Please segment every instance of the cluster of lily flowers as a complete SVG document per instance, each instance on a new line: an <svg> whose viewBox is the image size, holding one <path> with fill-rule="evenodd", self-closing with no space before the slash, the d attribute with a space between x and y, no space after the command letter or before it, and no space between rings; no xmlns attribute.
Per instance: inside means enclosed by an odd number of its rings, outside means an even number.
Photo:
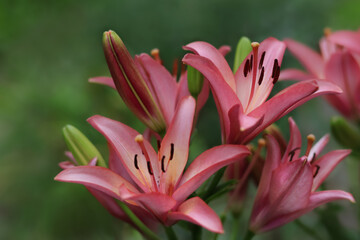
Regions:
<svg viewBox="0 0 360 240"><path fill-rule="evenodd" d="M329 140L328 134L315 143L314 135L308 135L306 147L302 147L300 131L293 119L289 117L290 139L286 142L280 131L273 123L304 103L313 98L321 95L348 120L354 122L360 122L360 31L344 31L332 32L328 30L320 42L321 55L302 44L290 39L280 41L271 37L260 43L250 41L246 38L241 39L236 50L234 67L232 71L225 58L231 47L223 46L218 49L206 42L193 42L183 47L189 52L181 59L184 67L179 75L176 63L172 73L163 66L158 50L132 57L117 34L111 30L103 34L103 45L106 59L112 77L95 77L89 81L106 85L118 91L126 105L148 127L143 134L120 122L98 115L89 118L88 122L107 139L109 151L108 164L93 144L76 128L68 125L64 129L64 136L70 151L66 154L70 160L60 163L63 170L54 179L58 181L83 184L97 200L114 216L128 223L149 239L158 239L157 230L159 225L164 225L168 236L176 236L170 227L181 220L195 224L215 233L224 233L223 225L218 215L207 203L221 194L228 194L228 207L230 211L239 212L246 194L246 187L250 179L254 179L257 189L249 222L249 236L271 230L294 220L317 207L330 201L343 200L355 201L350 193L339 190L317 190L334 168L350 154L351 150L334 150L322 155L322 151ZM219 114L223 144L203 152L187 166L190 141L201 109L207 101L211 89ZM307 72L294 69L287 69L279 73L286 47L304 66ZM271 91L276 83L284 80L299 80L270 98ZM249 143L259 136L257 149ZM221 181L222 175L229 181ZM266 157L262 154L266 147ZM209 184L203 185L208 180Z"/></svg>

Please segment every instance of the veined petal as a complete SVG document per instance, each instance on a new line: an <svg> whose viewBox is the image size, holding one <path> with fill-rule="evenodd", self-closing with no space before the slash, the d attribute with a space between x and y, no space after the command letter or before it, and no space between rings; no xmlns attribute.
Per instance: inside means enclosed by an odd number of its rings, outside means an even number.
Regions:
<svg viewBox="0 0 360 240"><path fill-rule="evenodd" d="M184 200L193 192L205 181L218 170L223 167L230 164L243 159L251 152L244 146L238 145L221 145L213 148L206 151L196 158L187 169L180 181L178 187L172 196L179 202Z"/></svg>
<svg viewBox="0 0 360 240"><path fill-rule="evenodd" d="M198 197L193 198L189 199L181 204L178 208L176 212L169 212L168 217L169 222L175 222L173 221L183 220L191 222L205 228L210 231L218 233L223 233L223 228L220 219L214 211L202 200Z"/></svg>
<svg viewBox="0 0 360 240"><path fill-rule="evenodd" d="M142 206L150 212L154 214L157 218L164 219L164 215L168 213L176 204L176 201L171 197L165 194L164 194L157 192L151 192L149 193L136 193L131 196L128 197L128 200L132 200L136 202L141 206Z"/></svg>
<svg viewBox="0 0 360 240"><path fill-rule="evenodd" d="M157 101L164 115L167 125L169 125L174 114L175 110L175 102L176 98L177 86L176 82L172 75L165 69L165 67L146 54L142 54L137 57L137 61L141 64L149 81L147 85L154 91L154 97L157 98Z"/></svg>
<svg viewBox="0 0 360 240"><path fill-rule="evenodd" d="M316 81L303 81L296 83L285 89L280 92L247 115L251 117L256 117L258 118L264 116L264 119L261 125L248 136L244 142L251 140L268 126L289 112L289 109L293 109L297 104L307 97L311 96L318 90L318 86Z"/></svg>
<svg viewBox="0 0 360 240"><path fill-rule="evenodd" d="M192 51L198 55L203 57L207 59L212 62L221 74L226 82L232 89L234 92L236 88L235 83L234 76L226 60L221 52L209 43L198 41L199 42L194 42L182 47L186 50Z"/></svg>
<svg viewBox="0 0 360 240"><path fill-rule="evenodd" d="M138 186L137 185L131 177L126 169L123 164L121 158L120 160L119 156L110 144L108 144L109 152L109 169L113 171L125 179L134 186Z"/></svg>
<svg viewBox="0 0 360 240"><path fill-rule="evenodd" d="M270 135L267 135L267 153L265 161L260 180L257 192L254 203L253 210L251 216L252 221L256 218L262 209L266 205L267 201L267 197L270 187L270 183L273 171L280 165L281 161L281 151L279 145L274 137Z"/></svg>
<svg viewBox="0 0 360 240"><path fill-rule="evenodd" d="M161 144L159 155L159 165L161 165L161 191L164 193L172 194L187 162L189 150L189 145L192 129L195 110L195 101L193 97L189 96L183 99L178 106L173 119Z"/></svg>
<svg viewBox="0 0 360 240"><path fill-rule="evenodd" d="M353 203L355 203L355 201L354 197L350 193L340 190L326 190L328 191L323 191L311 193L310 200L308 207L307 206L307 211L310 211L315 208L321 205L331 201L340 200L348 200Z"/></svg>
<svg viewBox="0 0 360 240"><path fill-rule="evenodd" d="M297 126L294 120L291 117L287 120L289 121L290 131L290 139L285 152L284 154L281 162L284 163L287 161L291 160L298 159L299 156L301 151L301 135L300 131Z"/></svg>
<svg viewBox="0 0 360 240"><path fill-rule="evenodd" d="M123 196L119 192L120 187L123 185L128 189L133 192L139 192L136 188L120 176L108 169L103 167L93 166L76 166L78 167L69 168L59 173L55 178L55 180L65 182L69 182L82 184L88 187L90 187L103 192L109 195L118 199L123 200Z"/></svg>
<svg viewBox="0 0 360 240"><path fill-rule="evenodd" d="M307 71L313 75L319 77L317 78L323 79L324 77L324 71L323 73L324 66L324 62L322 58L318 53L306 46L298 42L291 39L285 39L284 42L285 42L287 47L291 53L295 56L306 69Z"/></svg>
<svg viewBox="0 0 360 240"><path fill-rule="evenodd" d="M240 114L242 113L241 107L238 103L237 105L235 105L229 110L228 115L230 123L228 136L226 140L226 143L235 144L235 143L240 144L245 144L244 140L244 136L246 136L249 134L261 124L263 120L263 117L259 118L250 117L244 114Z"/></svg>
<svg viewBox="0 0 360 240"><path fill-rule="evenodd" d="M303 98L290 107L290 108L281 115L281 117L287 114L299 106L316 97L322 95L326 95L326 97L330 95L331 94L333 94L332 96L336 96L335 94L340 95L339 93L342 93L342 90L336 85L328 81L324 80L308 80L302 82L307 82L311 84L311 82L317 85L318 89L313 93Z"/></svg>
<svg viewBox="0 0 360 240"><path fill-rule="evenodd" d="M350 31L345 30L343 31L338 31L331 34L328 37L329 40L337 44L345 47L352 51L354 51L358 53L360 53L360 44L359 46L360 38L360 32Z"/></svg>
<svg viewBox="0 0 360 240"><path fill-rule="evenodd" d="M256 231L259 232L265 232L270 230L281 226L294 220L311 211L315 208L325 203L337 200L348 200L355 203L355 200L351 194L343 191L337 190L329 190L327 191L323 191L312 193L309 199L309 204L304 208L294 212L277 217L273 219L266 224L264 224L261 228Z"/></svg>
<svg viewBox="0 0 360 240"><path fill-rule="evenodd" d="M280 81L287 80L306 80L315 78L315 76L307 73L301 70L295 69L285 69L280 72L280 76L279 79Z"/></svg>
<svg viewBox="0 0 360 240"><path fill-rule="evenodd" d="M307 206L311 192L312 182L312 169L309 163L305 163L301 160L293 160L295 161L283 163L276 169L273 172L270 185L271 185L271 189L269 192L269 203L270 212L273 212L274 216L282 215L296 211L301 209Z"/></svg>
<svg viewBox="0 0 360 240"><path fill-rule="evenodd" d="M276 73L273 71L280 71L280 68L285 50L285 44L277 39L270 37L261 42L257 50L257 55L252 51L242 63L237 71L235 76L236 82L236 92L246 113L250 112L264 102L268 97L273 87L275 79L274 78Z"/></svg>
<svg viewBox="0 0 360 240"><path fill-rule="evenodd" d="M326 65L325 72L327 80L337 85L342 89L344 93L339 96L345 104L344 108L349 107L353 113L359 109L356 97L360 88L360 68L356 60L349 51L344 51L342 52L338 52L332 55Z"/></svg>
<svg viewBox="0 0 360 240"><path fill-rule="evenodd" d="M313 184L312 191L315 191L322 183L336 166L347 156L351 153L351 150L334 150L324 155L316 161L312 163L313 168L315 173L314 174L314 179Z"/></svg>
<svg viewBox="0 0 360 240"><path fill-rule="evenodd" d="M158 159L157 155L151 145L147 140L144 140L144 145L149 156L149 159L144 155L142 149L135 140L135 137L140 134L133 129L121 123L108 118L97 115L88 119L88 122L106 138L109 144L117 155L118 159L120 160L122 165L136 184L145 192L156 189L156 181L160 178L159 172ZM151 164L151 169L149 169L148 160ZM153 179L154 176L155 182Z"/></svg>
<svg viewBox="0 0 360 240"><path fill-rule="evenodd" d="M225 143L230 130L230 122L228 118L228 112L234 105L239 104L240 106L240 102L234 90L228 85L223 77L219 71L213 63L207 59L203 57L197 55L191 54L186 54L183 59L183 62L195 68L203 74L205 78L209 80L214 97L214 99L218 109L220 119L220 123L222 131L222 138L224 143Z"/></svg>
<svg viewBox="0 0 360 240"><path fill-rule="evenodd" d="M112 78L110 77L105 77L101 76L99 77L95 77L91 78L88 80L90 83L94 83L108 86L116 90L116 87L114 82Z"/></svg>

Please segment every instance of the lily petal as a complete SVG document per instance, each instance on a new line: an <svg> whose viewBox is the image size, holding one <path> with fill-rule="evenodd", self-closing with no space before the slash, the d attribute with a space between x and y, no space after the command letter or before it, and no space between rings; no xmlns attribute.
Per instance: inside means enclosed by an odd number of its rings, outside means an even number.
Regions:
<svg viewBox="0 0 360 240"><path fill-rule="evenodd" d="M324 62L322 58L318 53L306 46L301 43L298 42L291 39L285 39L284 42L286 43L287 47L291 53L295 56L306 69L308 72L315 76L316 76L321 79L324 78L324 71L323 73L324 66Z"/></svg>
<svg viewBox="0 0 360 240"><path fill-rule="evenodd" d="M316 81L310 80L312 81L304 81L298 82L283 90L270 99L248 114L251 118L252 117L258 118L264 116L264 119L261 125L248 136L243 142L246 142L252 139L262 131L268 126L289 112L289 109L294 109L294 106L300 105L299 102L304 103L304 99L312 95L318 90L318 86ZM271 111L268 110L271 109Z"/></svg>
<svg viewBox="0 0 360 240"><path fill-rule="evenodd" d="M306 80L315 78L315 76L307 73L301 70L295 69L285 69L280 72L280 75L279 80L283 81L284 80Z"/></svg>
<svg viewBox="0 0 360 240"><path fill-rule="evenodd" d="M327 144L328 143L330 138L329 134L327 134L323 136L311 149L308 156L309 156L309 158L310 162L315 160L317 156L319 156L321 152Z"/></svg>
<svg viewBox="0 0 360 240"><path fill-rule="evenodd" d="M360 53L360 44L359 46L360 38L360 32L350 31L345 30L343 31L338 31L331 34L328 37L329 40L337 44L345 47L349 49L358 53Z"/></svg>
<svg viewBox="0 0 360 240"><path fill-rule="evenodd" d="M206 180L219 169L225 166L243 159L251 153L245 146L237 145L221 145L223 146L218 146L206 151L196 158L187 169L180 181L179 186L173 195L173 198L180 202L184 200L202 184Z"/></svg>
<svg viewBox="0 0 360 240"><path fill-rule="evenodd" d="M91 78L88 80L90 83L94 83L108 86L116 90L116 87L114 82L112 78L110 77L106 77L100 76L102 77L95 77Z"/></svg>
<svg viewBox="0 0 360 240"><path fill-rule="evenodd" d="M286 163L284 162L295 159L298 159L299 156L301 151L301 134L299 129L296 124L294 120L291 117L287 120L289 121L290 131L290 139L285 152L281 161L282 163Z"/></svg>
<svg viewBox="0 0 360 240"><path fill-rule="evenodd" d="M195 102L194 97L188 96L181 101L176 111L173 119L161 144L159 154L159 158L162 174L160 183L162 183L161 189L165 193L171 194L176 189L174 189L186 165L188 157L190 137L192 130L195 108Z"/></svg>
<svg viewBox="0 0 360 240"><path fill-rule="evenodd" d="M142 54L136 57L136 59L141 65L145 71L147 78L143 78L148 80L148 86L153 90L153 94L157 99L157 101L164 115L165 120L168 126L169 125L173 116L175 109L175 105L177 86L176 82L172 75L165 69L165 67L146 54Z"/></svg>
<svg viewBox="0 0 360 240"><path fill-rule="evenodd" d="M103 167L91 166L76 166L78 167L69 168L59 173L55 178L55 180L65 182L69 182L82 184L88 187L90 187L103 192L109 195L118 199L123 200L123 196L119 193L119 188L123 185L127 188L133 192L139 192L136 188L123 178L109 169Z"/></svg>
<svg viewBox="0 0 360 240"><path fill-rule="evenodd" d="M255 56L253 50L245 59L240 66L235 75L236 83L236 92L246 113L250 112L261 104L266 101L273 87L273 71L275 62L278 67L280 67L285 50L285 44L277 39L270 37L261 42L258 50L258 56ZM245 69L249 62L251 67L248 73L246 73ZM261 85L259 83L260 75L262 75Z"/></svg>
<svg viewBox="0 0 360 240"><path fill-rule="evenodd" d="M329 190L327 191L323 191L312 193L309 199L309 203L307 207L289 214L282 215L277 217L273 219L256 231L257 232L265 232L283 225L294 220L311 211L315 208L319 206L332 201L341 200L348 200L354 203L356 201L351 194L340 190Z"/></svg>
<svg viewBox="0 0 360 240"><path fill-rule="evenodd" d="M183 49L191 51L211 61L216 67L220 72L226 82L233 90L234 92L236 88L234 76L226 60L221 52L209 43L198 41L199 42L194 42L187 45L183 47Z"/></svg>
<svg viewBox="0 0 360 240"><path fill-rule="evenodd" d="M159 193L160 192L142 193L132 193L128 192L127 194L128 194L127 200L131 200L136 202L141 206L142 206L150 212L154 214L157 218L163 219L165 214L169 212L176 204L176 201L171 197L165 194ZM122 191L127 191L123 187Z"/></svg>
<svg viewBox="0 0 360 240"><path fill-rule="evenodd" d="M121 123L102 116L97 115L88 119L88 122L104 136L107 140L112 149L116 153L119 160L121 160L121 164L129 174L132 179L143 191L147 192L151 189L156 189L156 187L150 172L146 157L142 154L142 150L138 143L135 142L135 137L140 134L133 129ZM159 168L157 159L157 155L149 142L144 139L144 146L149 156L149 160L151 164L153 175L155 179L159 179Z"/></svg>
<svg viewBox="0 0 360 240"><path fill-rule="evenodd" d="M334 150L324 155L319 159L313 163L312 164L314 167L315 175L313 183L312 191L315 191L322 183L337 165L338 164L346 157L351 153L351 150Z"/></svg>
<svg viewBox="0 0 360 240"><path fill-rule="evenodd" d="M270 188L269 182L270 183L273 171L280 165L281 161L281 151L279 145L274 137L270 135L267 135L267 153L258 188L254 203L252 217L258 215L267 200L265 196L267 196Z"/></svg>
<svg viewBox="0 0 360 240"><path fill-rule="evenodd" d="M202 200L198 196L193 198L189 199L181 204L176 212L171 212L167 215L170 222L181 220L188 221L201 226L210 231L218 233L224 233L223 228L220 219L214 211Z"/></svg>
<svg viewBox="0 0 360 240"><path fill-rule="evenodd" d="M230 122L228 118L228 113L231 108L236 104L241 105L240 101L237 96L234 90L226 83L224 78L216 67L212 62L205 58L197 55L191 54L186 54L183 59L183 62L193 67L199 71L209 80L214 97L214 99L218 109L220 119L220 123L222 131L222 139L225 144L228 135L230 131Z"/></svg>
<svg viewBox="0 0 360 240"><path fill-rule="evenodd" d="M326 190L328 191L323 191L312 193L311 197L310 195L310 200L307 211L309 211L321 205L331 201L340 200L348 200L353 203L355 203L355 201L354 197L350 193L340 190Z"/></svg>

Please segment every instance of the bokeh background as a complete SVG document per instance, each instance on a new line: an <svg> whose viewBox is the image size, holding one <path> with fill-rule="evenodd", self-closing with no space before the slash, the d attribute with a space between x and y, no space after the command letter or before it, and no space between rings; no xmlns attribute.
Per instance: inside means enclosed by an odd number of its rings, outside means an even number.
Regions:
<svg viewBox="0 0 360 240"><path fill-rule="evenodd" d="M121 121L141 131L145 128L128 110L115 91L102 86L88 84L87 79L92 76L109 75L103 54L101 42L102 34L105 30L112 29L120 35L132 54L148 52L153 48L158 48L165 65L170 69L173 59L181 59L185 52L180 47L194 40L204 40L216 46L227 44L234 48L239 38L244 35L259 42L270 35L280 39L290 37L318 49L318 40L323 34L324 26L335 29L357 29L360 25L360 0L274 0L270 1L210 0L205 1L189 0L148 0L108 1L82 0L76 1L34 0L30 1L22 0L13 1L0 0L0 239L125 239L140 238L129 227L112 218L82 186L56 182L52 179L60 170L58 163L64 160L65 145L60 131L64 125L71 124L79 128L107 155L105 140L85 120L96 113ZM336 113L320 99L315 99L291 113L305 134L313 133L320 137L329 131L329 118ZM211 99L201 114L198 126L198 133L191 148L191 158L208 148L220 144L220 131L216 109ZM352 168L353 160L348 159L329 178L330 185L347 190L351 189L351 175L345 171ZM292 223L283 228L259 238L294 239L312 239ZM355 232L359 225L352 214L355 207L345 203L342 220L349 232ZM300 65L287 53L282 68ZM282 119L279 124L287 132L287 119ZM233 52L226 57L232 65ZM304 219L313 224L312 216ZM334 138L331 146L336 146Z"/></svg>

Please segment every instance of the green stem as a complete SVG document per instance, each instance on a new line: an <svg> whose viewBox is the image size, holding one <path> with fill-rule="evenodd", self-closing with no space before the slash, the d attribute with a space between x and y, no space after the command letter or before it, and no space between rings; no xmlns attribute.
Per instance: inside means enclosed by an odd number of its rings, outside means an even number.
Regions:
<svg viewBox="0 0 360 240"><path fill-rule="evenodd" d="M310 236L315 239L319 240L323 240L317 233L317 232L313 230L315 229L313 229L304 224L301 220L297 219L294 221L297 226L299 227Z"/></svg>
<svg viewBox="0 0 360 240"><path fill-rule="evenodd" d="M251 240L255 235L255 233L250 230L247 230L247 232L244 238L244 240Z"/></svg>
<svg viewBox="0 0 360 240"><path fill-rule="evenodd" d="M213 178L208 188L201 198L204 199L205 199L212 195L213 192L216 188L222 177L223 176L226 169L225 167L216 172L216 173Z"/></svg>
<svg viewBox="0 0 360 240"><path fill-rule="evenodd" d="M172 227L168 227L164 226L165 232L167 236L168 240L176 240L178 239L175 232L174 231Z"/></svg>
<svg viewBox="0 0 360 240"><path fill-rule="evenodd" d="M134 224L143 235L146 239L153 240L160 240L160 238L143 223L130 209L126 204L120 201L117 201L120 207L129 218L133 224Z"/></svg>
<svg viewBox="0 0 360 240"><path fill-rule="evenodd" d="M191 233L192 231L192 239L195 240L200 240L202 235L202 229L201 227L197 225L193 225L192 229Z"/></svg>
<svg viewBox="0 0 360 240"><path fill-rule="evenodd" d="M230 239L232 240L236 240L238 236L236 235L238 235L238 231L240 227L240 215L233 215L232 227L232 231Z"/></svg>

